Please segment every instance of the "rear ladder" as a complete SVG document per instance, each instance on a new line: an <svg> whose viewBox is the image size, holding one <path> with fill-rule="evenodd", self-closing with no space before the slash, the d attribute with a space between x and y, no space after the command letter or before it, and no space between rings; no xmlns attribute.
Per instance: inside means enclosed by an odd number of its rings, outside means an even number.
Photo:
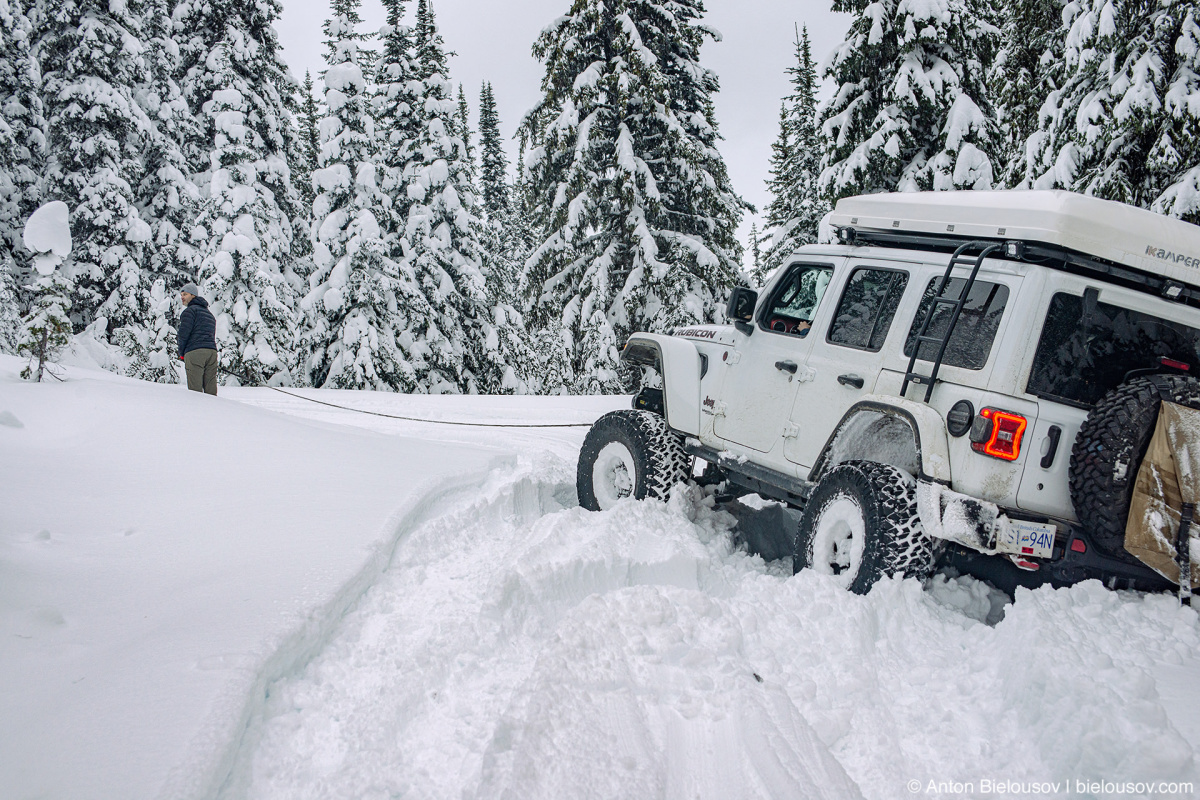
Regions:
<svg viewBox="0 0 1200 800"><path fill-rule="evenodd" d="M927 386L924 403L930 401L949 341L954 331L983 262L990 254L1002 248L1003 244L978 241L972 241L963 244L955 250L936 290L915 341L900 394L903 398L910 383ZM957 298L946 297L945 293L954 269L971 263L974 257L972 269ZM927 375L914 371L923 343L935 344L938 348L931 372ZM940 305L952 306L951 317L943 333L937 337L928 335L929 327ZM980 249L980 254L975 257L967 255L967 250Z"/></svg>

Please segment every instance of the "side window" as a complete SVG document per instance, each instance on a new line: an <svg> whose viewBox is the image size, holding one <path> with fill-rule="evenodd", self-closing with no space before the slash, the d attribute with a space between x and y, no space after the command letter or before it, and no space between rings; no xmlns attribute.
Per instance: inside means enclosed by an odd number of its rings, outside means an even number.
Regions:
<svg viewBox="0 0 1200 800"><path fill-rule="evenodd" d="M821 300L832 276L832 268L827 266L795 265L774 290L770 302L766 307L761 321L764 327L776 332L797 336L806 336Z"/></svg>
<svg viewBox="0 0 1200 800"><path fill-rule="evenodd" d="M860 268L852 273L843 292L827 337L829 343L875 352L879 351L882 347L907 284L908 276L906 272L893 270Z"/></svg>
<svg viewBox="0 0 1200 800"><path fill-rule="evenodd" d="M1008 288L1001 284L977 280L972 288L944 353L943 364L975 370L982 369L986 363L1008 299ZM933 303L940 277L933 279L927 287L909 332L904 351L905 356L911 357L921 326ZM938 303L926 335L940 339L947 330L953 309L952 305ZM953 299L960 297L966 282L964 278L951 278L944 293L945 297ZM938 349L936 342L921 342L918 358L931 362L936 358Z"/></svg>

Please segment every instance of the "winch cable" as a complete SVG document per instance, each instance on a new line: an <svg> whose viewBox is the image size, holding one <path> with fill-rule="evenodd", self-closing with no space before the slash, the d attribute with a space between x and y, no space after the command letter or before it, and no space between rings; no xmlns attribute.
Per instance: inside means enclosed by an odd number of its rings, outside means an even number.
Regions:
<svg viewBox="0 0 1200 800"><path fill-rule="evenodd" d="M590 428L592 423L490 423L431 419L391 414L340 405L290 392L278 387L264 386L267 388L293 398L341 410L362 414L404 421L452 426L469 427L502 428L537 429ZM244 377L223 368L220 371L247 384L253 384Z"/></svg>

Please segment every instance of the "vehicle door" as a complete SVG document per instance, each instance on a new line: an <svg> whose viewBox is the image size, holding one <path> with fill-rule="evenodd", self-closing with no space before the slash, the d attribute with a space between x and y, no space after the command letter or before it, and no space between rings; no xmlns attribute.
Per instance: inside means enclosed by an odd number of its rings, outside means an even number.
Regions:
<svg viewBox="0 0 1200 800"><path fill-rule="evenodd" d="M843 416L860 397L873 391L883 364L885 344L899 351L903 332L893 332L893 322L910 280L910 272L902 266L856 262L843 270L830 296L838 298L824 330L812 331L813 345L807 361L807 380L799 385L790 415L790 425L784 432L784 454L788 460L810 469Z"/></svg>
<svg viewBox="0 0 1200 800"><path fill-rule="evenodd" d="M797 263L790 265L768 289L768 297L760 301L750 335L739 333L737 346L729 351L723 365L728 371L716 406L714 431L719 438L764 453L772 450L779 441L790 412L803 365L811 348L810 330L834 271L834 263L823 259L818 263Z"/></svg>

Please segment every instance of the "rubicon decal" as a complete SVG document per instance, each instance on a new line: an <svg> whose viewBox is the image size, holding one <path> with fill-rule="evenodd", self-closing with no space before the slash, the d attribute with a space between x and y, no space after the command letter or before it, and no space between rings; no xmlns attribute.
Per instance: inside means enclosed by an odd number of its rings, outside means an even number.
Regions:
<svg viewBox="0 0 1200 800"><path fill-rule="evenodd" d="M715 339L717 331L713 329L688 328L675 331L675 335L681 337L708 339Z"/></svg>
<svg viewBox="0 0 1200 800"><path fill-rule="evenodd" d="M1181 263L1187 267L1200 269L1200 257L1192 256L1182 253L1177 253L1151 245L1146 247L1146 255L1167 262L1179 264Z"/></svg>

